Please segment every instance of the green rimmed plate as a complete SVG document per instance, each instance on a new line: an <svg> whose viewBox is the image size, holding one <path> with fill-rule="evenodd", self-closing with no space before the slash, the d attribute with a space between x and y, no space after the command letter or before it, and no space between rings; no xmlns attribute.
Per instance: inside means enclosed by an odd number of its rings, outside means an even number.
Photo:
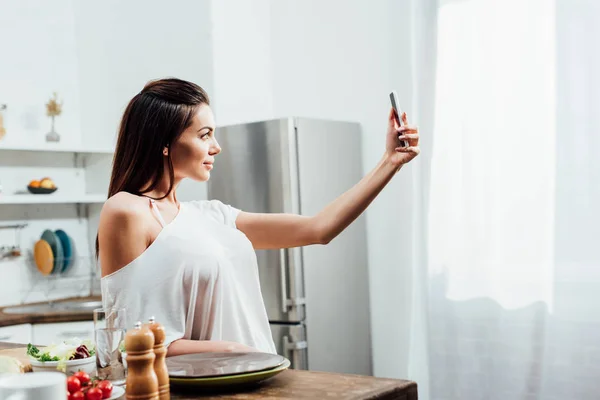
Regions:
<svg viewBox="0 0 600 400"><path fill-rule="evenodd" d="M285 361L279 366L272 369L255 372L233 375L213 377L197 378L178 378L170 376L170 384L177 387L200 387L209 388L230 387L233 385L242 385L261 382L266 380L288 369L291 363L286 358Z"/></svg>

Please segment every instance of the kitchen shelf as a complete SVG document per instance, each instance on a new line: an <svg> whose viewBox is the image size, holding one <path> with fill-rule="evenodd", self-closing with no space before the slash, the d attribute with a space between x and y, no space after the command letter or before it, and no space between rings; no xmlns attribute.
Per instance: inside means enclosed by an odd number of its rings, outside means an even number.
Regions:
<svg viewBox="0 0 600 400"><path fill-rule="evenodd" d="M98 148L75 146L77 147L62 146L58 144L48 143L41 143L39 144L25 146L13 145L0 145L0 152L5 151L12 151L35 152L58 153L90 154L103 154L110 155L114 153L114 150L109 148Z"/></svg>
<svg viewBox="0 0 600 400"><path fill-rule="evenodd" d="M106 194L87 194L81 195L53 194L35 195L31 194L13 195L4 195L0 194L0 205L5 204L95 204L104 203L106 200Z"/></svg>

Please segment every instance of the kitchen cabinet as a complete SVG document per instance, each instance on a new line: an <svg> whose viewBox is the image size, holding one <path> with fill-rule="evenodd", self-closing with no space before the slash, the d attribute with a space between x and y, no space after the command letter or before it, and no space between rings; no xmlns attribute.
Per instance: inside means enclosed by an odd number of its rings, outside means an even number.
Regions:
<svg viewBox="0 0 600 400"><path fill-rule="evenodd" d="M32 326L31 335L32 343L43 346L61 342L76 337L82 339L88 339L93 341L94 337L94 326L93 321L82 321L78 322L51 323L47 324L36 324Z"/></svg>
<svg viewBox="0 0 600 400"><path fill-rule="evenodd" d="M30 343L32 336L32 324L20 324L18 325L8 326L0 328L0 342L23 343Z"/></svg>

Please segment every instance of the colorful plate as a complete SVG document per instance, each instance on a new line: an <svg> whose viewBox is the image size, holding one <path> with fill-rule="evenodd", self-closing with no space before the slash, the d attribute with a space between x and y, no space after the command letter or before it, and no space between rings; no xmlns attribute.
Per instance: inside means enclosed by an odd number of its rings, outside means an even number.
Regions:
<svg viewBox="0 0 600 400"><path fill-rule="evenodd" d="M62 246L64 257L61 269L62 273L66 272L71 266L73 262L73 250L72 241L68 234L64 230L59 229L54 232L60 242Z"/></svg>
<svg viewBox="0 0 600 400"><path fill-rule="evenodd" d="M76 252L76 248L75 243L73 239L69 234L68 237L70 245L71 253L70 258L67 263L65 270L63 270L63 273L66 272L72 268L75 263L77 255Z"/></svg>
<svg viewBox="0 0 600 400"><path fill-rule="evenodd" d="M38 271L44 275L50 275L54 267L54 256L50 245L45 240L41 239L35 243L34 248L34 257Z"/></svg>
<svg viewBox="0 0 600 400"><path fill-rule="evenodd" d="M45 240L50 245L54 258L52 274L57 274L62 271L64 256L62 245L58 237L51 230L47 229L42 234L41 239Z"/></svg>
<svg viewBox="0 0 600 400"><path fill-rule="evenodd" d="M226 376L230 375L257 372L274 368L283 364L286 359L280 355L260 352L249 352L247 353L198 353L169 357L166 361L169 376L180 378L200 378Z"/></svg>
<svg viewBox="0 0 600 400"><path fill-rule="evenodd" d="M200 378L188 378L170 377L170 384L175 387L192 387L215 388L221 388L225 387L229 388L235 385L241 385L252 384L264 381L286 370L290 365L290 361L286 359L283 364L275 368L267 370L256 372L224 376Z"/></svg>

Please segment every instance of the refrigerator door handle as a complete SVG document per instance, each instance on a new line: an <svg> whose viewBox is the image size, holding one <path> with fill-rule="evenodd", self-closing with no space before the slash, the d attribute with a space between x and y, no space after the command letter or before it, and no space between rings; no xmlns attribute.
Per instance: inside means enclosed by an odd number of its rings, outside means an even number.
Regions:
<svg viewBox="0 0 600 400"><path fill-rule="evenodd" d="M288 313L288 305L287 282L287 253L287 249L280 249L280 269L281 289L280 294L281 292L281 305L283 313Z"/></svg>
<svg viewBox="0 0 600 400"><path fill-rule="evenodd" d="M306 349L308 347L307 345L307 341L298 341L294 342L290 341L288 336L284 336L284 340L285 348L288 352L290 351L294 351Z"/></svg>
<svg viewBox="0 0 600 400"><path fill-rule="evenodd" d="M292 362L293 368L299 368L302 364L302 359L301 355L298 351L306 351L308 346L306 340L298 341L291 341L289 336L283 336L283 345L284 357L288 358Z"/></svg>

